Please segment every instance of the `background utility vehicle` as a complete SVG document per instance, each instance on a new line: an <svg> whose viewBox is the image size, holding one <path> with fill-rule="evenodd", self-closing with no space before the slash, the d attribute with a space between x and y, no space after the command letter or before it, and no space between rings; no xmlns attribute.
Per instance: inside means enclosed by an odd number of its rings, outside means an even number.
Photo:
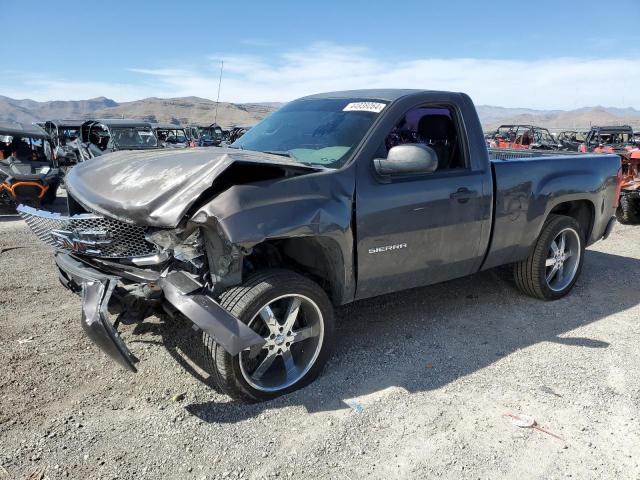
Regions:
<svg viewBox="0 0 640 480"><path fill-rule="evenodd" d="M547 129L531 125L502 125L490 136L489 145L492 148L516 149L558 150L561 146Z"/></svg>
<svg viewBox="0 0 640 480"><path fill-rule="evenodd" d="M77 153L77 146L75 146L75 142L79 136L81 126L84 120L62 119L52 119L43 123L43 129L49 134L54 150L54 155L60 167L66 171L70 167L76 164L79 160Z"/></svg>
<svg viewBox="0 0 640 480"><path fill-rule="evenodd" d="M319 374L334 345L333 305L457 278L500 265L513 264L517 286L528 295L545 300L559 299L571 290L581 271L586 246L607 236L614 224L620 160L616 155L562 155L491 161L477 114L469 97L460 93L411 90L361 90L314 95L291 102L248 131L229 148L164 151L154 155L120 151L75 167L68 176L69 216L52 215L29 208L21 208L21 214L39 237L57 249L56 260L63 285L82 294L82 324L91 339L123 366L135 372L135 359L113 326L123 319L142 321L155 310L186 317L201 330L206 367L218 387L232 396L251 401L268 399L303 386ZM108 316L108 307L120 312L114 323ZM493 155L505 157L511 152L502 149Z"/></svg>
<svg viewBox="0 0 640 480"><path fill-rule="evenodd" d="M185 128L185 132L192 146L219 146L223 139L223 128L214 123L208 126L189 125Z"/></svg>
<svg viewBox="0 0 640 480"><path fill-rule="evenodd" d="M631 126L626 125L624 126L593 126L587 134L584 142L579 149L580 152L610 153L616 153L636 147L634 140L633 130Z"/></svg>
<svg viewBox="0 0 640 480"><path fill-rule="evenodd" d="M252 128L252 126L234 126L229 132L228 139L228 143L232 143L236 141Z"/></svg>
<svg viewBox="0 0 640 480"><path fill-rule="evenodd" d="M84 122L81 126L77 144L79 157L82 161L108 153L120 150L143 150L160 148L151 127L150 123L139 120L117 119L98 119Z"/></svg>
<svg viewBox="0 0 640 480"><path fill-rule="evenodd" d="M12 206L23 204L36 206L54 203L60 180L59 170L53 158L52 147L47 133L38 126L18 123L0 123L0 204Z"/></svg>
<svg viewBox="0 0 640 480"><path fill-rule="evenodd" d="M557 136L557 140L559 145L562 150L573 151L578 151L580 145L584 143L586 138L586 133L584 132L573 130L568 131L564 131L560 132Z"/></svg>
<svg viewBox="0 0 640 480"><path fill-rule="evenodd" d="M584 143L580 145L579 151L583 152L606 153L612 153L620 155L622 162L622 175L619 205L616 214L619 221L625 224L640 224L640 146L636 141L632 127L626 126L593 126L587 135Z"/></svg>
<svg viewBox="0 0 640 480"><path fill-rule="evenodd" d="M151 123L152 129L160 145L165 148L185 148L189 147L189 140L184 128L170 123Z"/></svg>

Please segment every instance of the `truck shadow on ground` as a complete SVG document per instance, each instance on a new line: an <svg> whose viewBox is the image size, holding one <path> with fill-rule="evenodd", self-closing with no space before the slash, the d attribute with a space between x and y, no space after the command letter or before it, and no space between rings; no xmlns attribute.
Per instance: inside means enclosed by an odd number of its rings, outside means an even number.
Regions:
<svg viewBox="0 0 640 480"><path fill-rule="evenodd" d="M553 342L567 349L568 356L574 348L606 348L610 345L603 340L572 335L571 331L637 305L640 301L632 286L640 280L640 260L588 250L582 276L571 295L555 302L544 302L521 295L515 288L506 269L484 272L462 279L358 302L337 309L337 343L335 353L321 377L304 389L268 402L251 405L230 401L216 401L188 404L185 410L206 422L237 422L260 414L263 410L302 405L310 412L346 409L345 399L361 397L392 387L400 387L412 393L437 389L487 366L519 350L541 342ZM192 333L172 327L161 333L166 347L188 372L207 383L197 366L202 360L200 349L194 353L190 347L197 344Z"/></svg>

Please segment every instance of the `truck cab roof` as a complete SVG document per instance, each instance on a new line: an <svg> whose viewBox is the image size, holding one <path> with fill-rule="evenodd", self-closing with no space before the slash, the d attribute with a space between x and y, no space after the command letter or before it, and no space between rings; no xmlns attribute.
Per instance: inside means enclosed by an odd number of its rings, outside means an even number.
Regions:
<svg viewBox="0 0 640 480"><path fill-rule="evenodd" d="M437 93L434 91L415 89L361 89L359 90L351 90L330 92L315 94L303 97L299 100L314 99L325 99L362 98L382 100L391 102L407 96L421 94L427 92Z"/></svg>

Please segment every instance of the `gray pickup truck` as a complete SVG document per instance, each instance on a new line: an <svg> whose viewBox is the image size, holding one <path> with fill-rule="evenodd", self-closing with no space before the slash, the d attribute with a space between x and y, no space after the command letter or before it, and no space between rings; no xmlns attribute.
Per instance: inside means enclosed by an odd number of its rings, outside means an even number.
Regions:
<svg viewBox="0 0 640 480"><path fill-rule="evenodd" d="M272 114L227 148L135 152L121 151L98 157L75 167L67 177L69 214L64 216L21 207L19 211L36 235L56 250L55 257L63 285L82 296L82 325L91 339L124 367L136 372L136 359L116 331L121 320L140 321L159 311L166 318L186 317L201 331L206 367L216 385L231 396L249 401L264 400L299 388L318 376L334 345L333 305L452 279L506 264L513 264L516 286L526 294L544 300L555 300L570 292L583 266L585 247L608 236L613 226L619 187L620 158L615 155L572 154L521 158L524 152L488 151L473 103L466 94L415 90L361 90L313 95L291 102Z"/></svg>

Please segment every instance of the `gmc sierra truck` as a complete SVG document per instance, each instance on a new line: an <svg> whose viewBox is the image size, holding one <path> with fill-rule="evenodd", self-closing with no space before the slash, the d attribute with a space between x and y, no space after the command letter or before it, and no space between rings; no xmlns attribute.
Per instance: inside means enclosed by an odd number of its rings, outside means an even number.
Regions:
<svg viewBox="0 0 640 480"><path fill-rule="evenodd" d="M52 214L24 206L19 211L36 235L54 249L62 285L82 296L81 323L89 338L124 367L135 372L137 360L116 331L121 321L142 321L156 312L168 320L184 316L200 331L206 366L216 386L231 396L249 401L266 400L306 385L320 373L334 345L334 306L369 297L441 282L512 263L516 286L527 295L553 301L569 293L581 273L586 246L610 235L619 194L620 158L616 155L572 154L523 157L523 152L488 151L474 104L466 94L415 90L359 90L312 95L289 103L262 121L229 147L139 152L121 151L94 158L73 168L67 178L69 215Z"/></svg>

